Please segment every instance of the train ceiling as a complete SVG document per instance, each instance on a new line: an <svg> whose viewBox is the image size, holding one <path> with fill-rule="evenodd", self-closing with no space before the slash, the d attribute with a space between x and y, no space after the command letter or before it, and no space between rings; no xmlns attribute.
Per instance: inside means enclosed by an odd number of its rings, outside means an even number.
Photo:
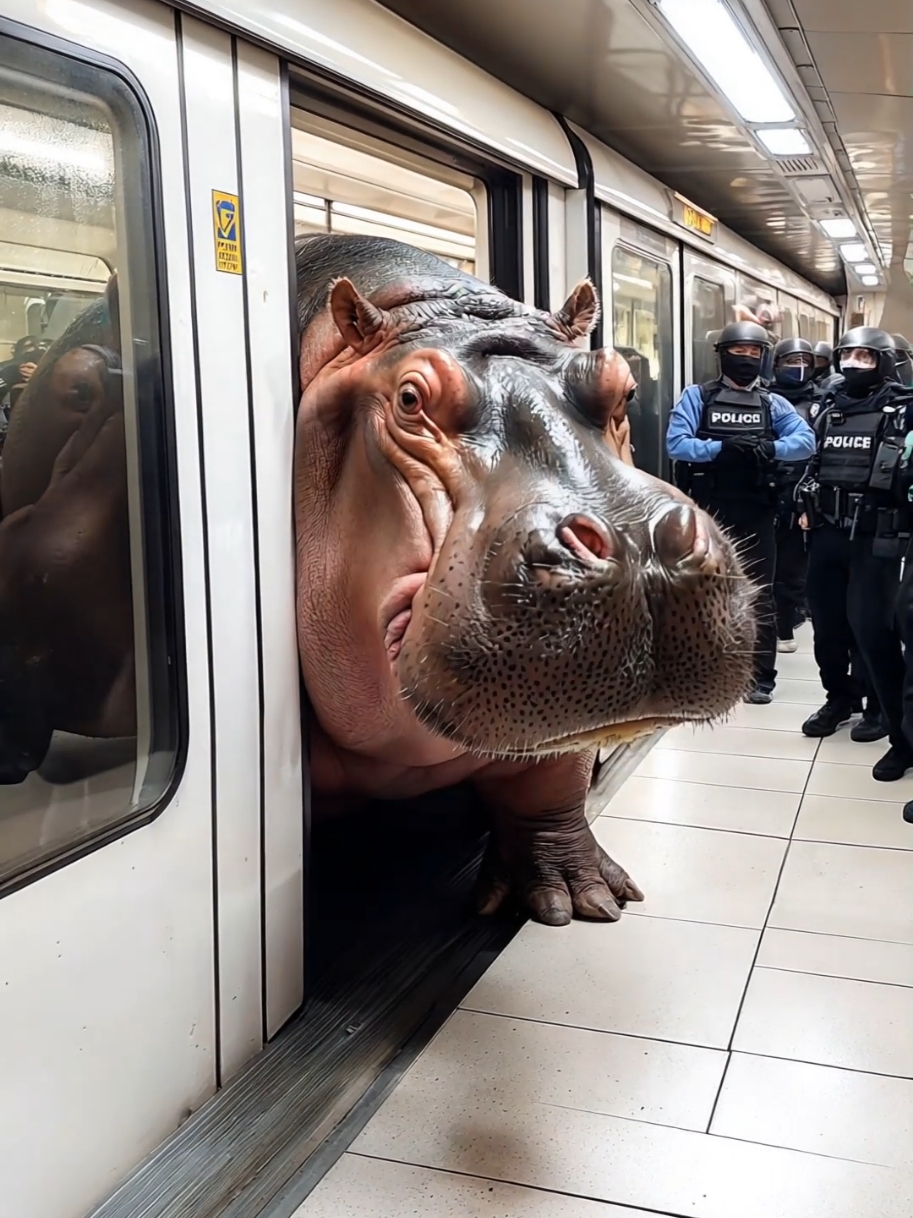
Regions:
<svg viewBox="0 0 913 1218"><path fill-rule="evenodd" d="M837 216L851 217L865 246L865 260L890 264L892 250L909 241L909 207L913 150L913 4L910 0L884 0L867 5L856 0L745 0L732 8L755 44L766 46L766 61L786 88L810 143L810 156L774 156L764 151L758 136L684 50L669 23L670 0L504 0L462 0L457 4L430 4L425 0L383 0L385 6L549 109L564 114L746 238L835 296L861 287L852 268L848 277L837 245L815 221ZM700 0L695 11L715 2Z"/></svg>

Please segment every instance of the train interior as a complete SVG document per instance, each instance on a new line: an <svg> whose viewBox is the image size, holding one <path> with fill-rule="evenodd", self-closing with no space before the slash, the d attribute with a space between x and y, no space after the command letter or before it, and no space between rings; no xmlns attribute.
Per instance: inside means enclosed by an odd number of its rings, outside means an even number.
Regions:
<svg viewBox="0 0 913 1218"><path fill-rule="evenodd" d="M466 787L407 801L369 803L317 820L307 789L307 695L292 689L299 752L287 741L282 770L301 809L298 846L304 862L302 998L272 1007L264 978L247 987L257 1029L224 1070L207 1059L151 1141L130 1129L133 1157L99 1176L68 1165L92 1205L71 1213L61 1188L52 1217L371 1218L396 1214L570 1218L803 1218L907 1218L890 1168L907 1166L902 1123L911 1113L909 849L897 804L913 796L913 777L886 791L868 779L869 746L804 740L797 728L822 697L806 626L796 656L782 656L776 706L740 706L715 729L676 728L652 749L601 753L587 813L597 835L649 893L612 928L577 921L560 931L533 924L515 910L492 920L475 915L472 892L488 838L488 816ZM0 49L0 377L10 368L3 516L32 501L10 460L28 433L14 406L32 377L63 366L76 331L84 362L60 392L76 394L87 418L124 417L115 457L123 473L124 570L97 594L119 610L102 623L105 641L130 633L129 656L100 648L110 686L94 698L93 673L77 671L54 726L33 710L0 640L0 686L17 702L0 725L3 763L22 767L0 787L0 883L8 893L41 890L67 862L90 862L96 847L137 840L184 761L186 709L174 669L192 661L177 638L178 591L159 575L181 547L210 578L195 533L176 540L163 510L165 470L145 455L175 442L161 416L166 314L154 306L165 275L155 256L145 181L151 137L120 83L104 96L89 75L58 86L41 49L23 60ZM505 165L446 138L423 138L367 105L304 104L309 78L293 79L288 138L289 237L318 233L378 235L412 244L479 278L508 280L506 250L521 264L512 281L529 303L552 307L564 298L564 233L552 204L552 248L517 247L501 198ZM842 310L826 293L778 271L769 256L727 258L613 205L595 169L601 244L589 266L604 295L603 339L627 359L639 387L629 409L636 465L668 480L664 439L669 413L683 386L717 376L713 338L741 307L774 309L778 336L834 341ZM198 886L188 834L160 847L175 866L174 888ZM227 883L222 909L208 891L192 897L218 933L235 894ZM529 216L532 175L512 169L521 214ZM34 339L36 372L19 373L15 346ZM171 304L198 346L204 342L192 307ZM52 488L71 471L65 463L44 471ZM38 680L66 684L71 676L40 667ZM266 972L266 931L254 949ZM150 994L156 1012L177 1000ZM238 469L257 460L253 440ZM224 698L210 674L209 700ZM210 863L219 877L216 830Z"/></svg>

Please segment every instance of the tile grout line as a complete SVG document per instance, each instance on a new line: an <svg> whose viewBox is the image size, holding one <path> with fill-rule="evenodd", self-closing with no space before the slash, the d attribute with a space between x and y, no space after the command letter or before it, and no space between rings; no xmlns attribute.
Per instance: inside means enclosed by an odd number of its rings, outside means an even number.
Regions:
<svg viewBox="0 0 913 1218"><path fill-rule="evenodd" d="M733 1043L760 952L761 946L776 899L789 854L802 805L820 747L820 739L816 747L797 806L790 832L766 915L764 919L733 1024L727 1047L727 1062L711 1110L705 1133L709 1135L718 1106L733 1050Z"/></svg>
<svg viewBox="0 0 913 1218"><path fill-rule="evenodd" d="M667 1210L662 1211L622 1202L608 1201L604 1198L589 1194L549 1188L519 1180L480 1174L448 1167L430 1165L424 1162L416 1162L410 1159L391 1158L382 1154L371 1154L366 1151L350 1150L345 1153L361 1158L396 1164L487 1183L508 1186L548 1195L559 1196L593 1202L605 1207L613 1206L626 1208L636 1213L659 1218L693 1218L693 1214L688 1216L682 1212L677 1213Z"/></svg>

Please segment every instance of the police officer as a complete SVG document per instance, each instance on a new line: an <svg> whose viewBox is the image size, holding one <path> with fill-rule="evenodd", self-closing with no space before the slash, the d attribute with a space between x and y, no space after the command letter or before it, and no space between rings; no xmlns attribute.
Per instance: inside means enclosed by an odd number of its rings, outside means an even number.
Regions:
<svg viewBox="0 0 913 1218"><path fill-rule="evenodd" d="M913 347L907 338L900 334L892 334L891 338L895 349L895 364L897 380L906 388L913 388Z"/></svg>
<svg viewBox="0 0 913 1218"><path fill-rule="evenodd" d="M900 577L900 562L908 541L910 512L900 504L897 486L901 473L906 410L913 392L897 382L894 344L887 332L871 327L858 327L846 333L835 348L835 366L844 381L827 396L818 423L819 448L800 493L807 509L810 537L807 594L814 627L816 658L829 701L819 714L828 710L840 721L850 718L852 691L847 683L846 657L854 638L887 725L890 747L872 771L878 781L898 780L913 764L913 745L907 741L902 728L903 658L893 618ZM847 638L847 621L853 636Z"/></svg>
<svg viewBox="0 0 913 1218"><path fill-rule="evenodd" d="M814 346L815 367L813 374L813 379L816 385L822 390L829 388L836 379L833 373L832 363L833 353L831 345L823 341L819 341Z"/></svg>
<svg viewBox="0 0 913 1218"><path fill-rule="evenodd" d="M748 697L750 703L770 703L776 678L776 629L772 592L776 555L777 462L803 462L812 456L815 446L814 433L786 399L767 391L763 383L770 375L771 338L762 326L746 320L724 326L714 345L719 357L720 377L706 384L688 386L671 413L667 434L667 454L676 464L676 482L701 506L713 514L742 545L743 562L748 574L760 585L758 642L755 657L755 687Z"/></svg>
<svg viewBox="0 0 913 1218"><path fill-rule="evenodd" d="M805 473L807 461L792 463L780 463L777 470L778 492L776 543L776 565L773 589L776 613L778 651L790 653L798 649L793 632L805 615L805 581L807 558L804 531L798 526L801 509L797 505L795 495L797 486ZM808 423L821 397L813 378L815 358L812 345L801 337L781 340L774 350L773 367L774 373L773 386L777 393L791 403L801 417Z"/></svg>

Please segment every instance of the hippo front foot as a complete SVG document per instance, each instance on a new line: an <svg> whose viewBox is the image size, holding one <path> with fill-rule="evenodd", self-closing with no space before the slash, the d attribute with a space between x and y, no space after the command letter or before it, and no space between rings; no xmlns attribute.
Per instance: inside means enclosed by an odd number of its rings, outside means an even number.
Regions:
<svg viewBox="0 0 913 1218"><path fill-rule="evenodd" d="M643 894L625 871L604 852L591 832L582 809L572 816L497 817L478 882L477 901L480 914L494 914L511 898L524 907L535 920L555 927L569 924L574 916L601 921L617 921L627 901L643 901Z"/></svg>

